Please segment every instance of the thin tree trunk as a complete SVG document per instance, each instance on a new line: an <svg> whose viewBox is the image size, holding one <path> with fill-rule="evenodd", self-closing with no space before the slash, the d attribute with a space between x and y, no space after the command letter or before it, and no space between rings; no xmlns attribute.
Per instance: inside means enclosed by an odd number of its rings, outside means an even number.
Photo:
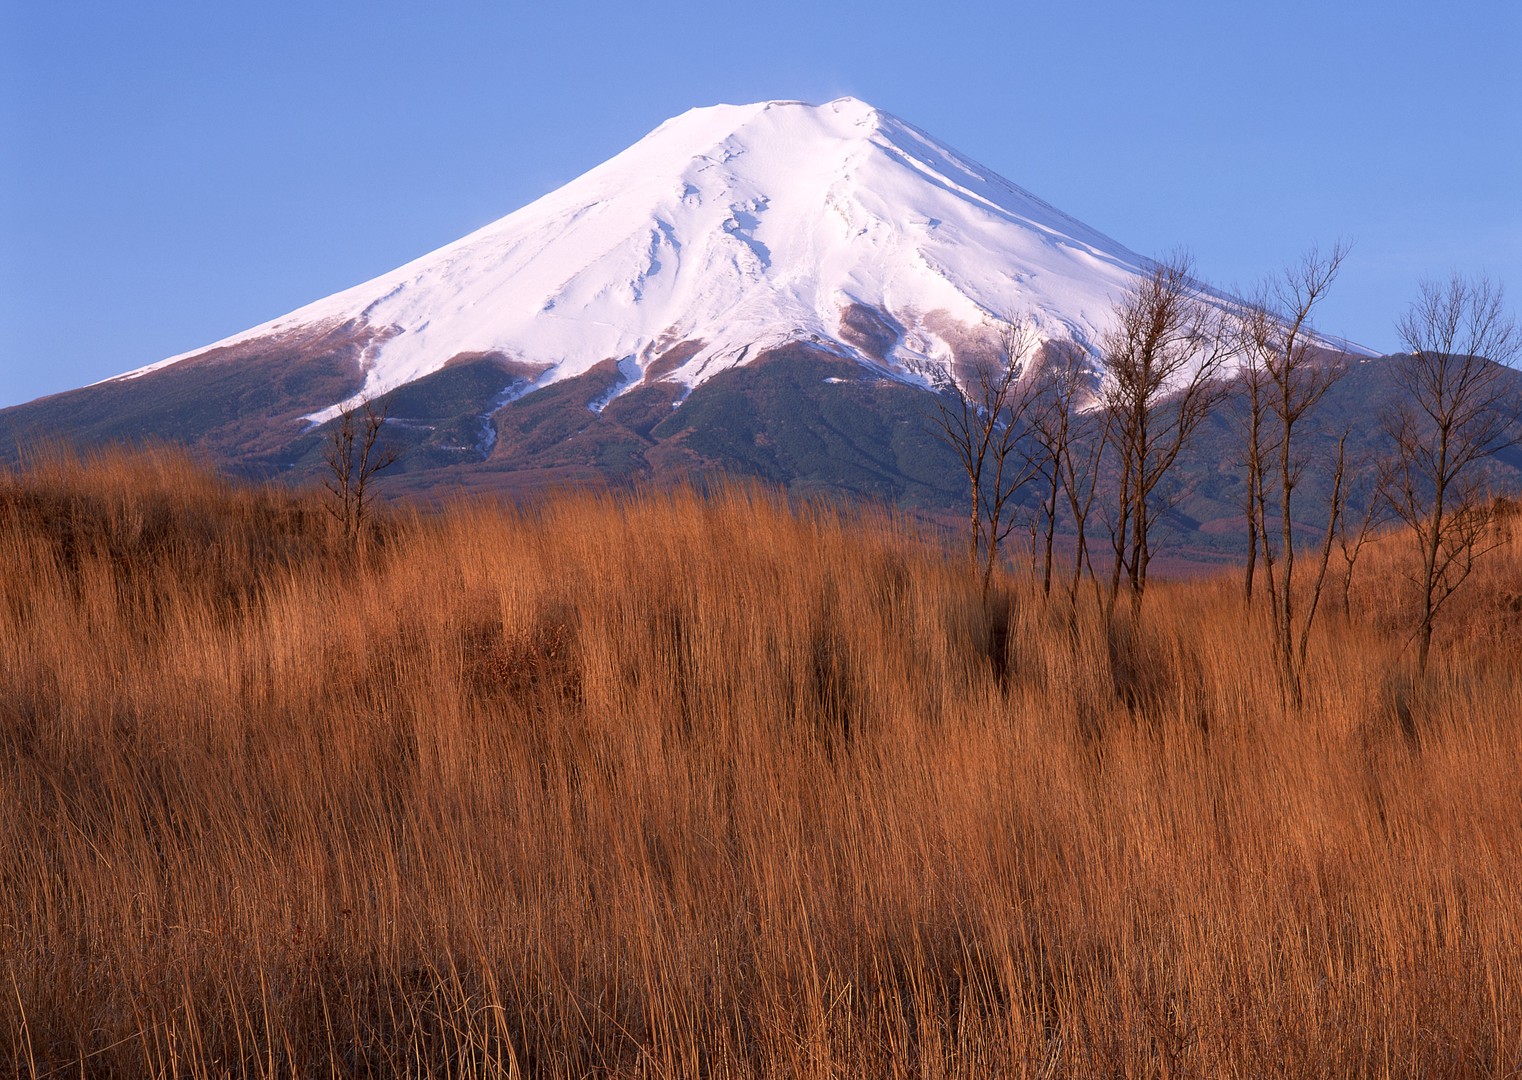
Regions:
<svg viewBox="0 0 1522 1080"><path fill-rule="evenodd" d="M1043 597L1050 597L1053 575L1053 559L1055 520L1057 510L1058 482L1057 462L1053 460L1051 464L1051 481L1048 502L1046 508L1046 529L1044 541L1043 576Z"/></svg>

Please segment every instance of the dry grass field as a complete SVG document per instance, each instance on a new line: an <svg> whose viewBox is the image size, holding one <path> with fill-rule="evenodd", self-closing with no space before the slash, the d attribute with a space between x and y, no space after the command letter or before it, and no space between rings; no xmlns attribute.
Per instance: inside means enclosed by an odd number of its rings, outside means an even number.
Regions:
<svg viewBox="0 0 1522 1080"><path fill-rule="evenodd" d="M1278 702L1267 619L1243 607L1237 577L1153 585L1139 623L1106 628L1095 604L1044 603L1026 580L1000 579L991 613L963 564L884 514L791 507L765 492L563 495L523 509L460 505L430 514L388 510L364 559L343 557L317 495L234 486L165 453L51 461L0 483L0 1070L24 1077L1005 1077L1517 1076L1522 1052L1522 519L1447 616L1426 682L1412 678L1400 535L1367 552L1345 617L1338 592L1314 638L1304 707L1287 715Z"/></svg>

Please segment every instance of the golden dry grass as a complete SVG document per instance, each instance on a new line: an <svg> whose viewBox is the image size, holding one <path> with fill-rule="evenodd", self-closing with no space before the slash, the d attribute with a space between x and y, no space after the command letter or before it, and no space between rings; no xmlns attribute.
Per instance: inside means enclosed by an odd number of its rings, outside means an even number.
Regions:
<svg viewBox="0 0 1522 1080"><path fill-rule="evenodd" d="M1316 637L1304 709L1287 717L1278 706L1268 632L1227 579L1154 586L1140 625L1106 630L1092 606L1043 605L1023 580L1004 579L991 616L964 568L883 515L791 508L762 491L557 497L528 510L461 506L428 516L393 513L364 561L339 557L315 497L228 486L170 454L53 462L0 482L0 1065L22 1076L856 1077L1513 1075L1522 1065L1522 673L1522 539L1495 553L1453 617L1427 685L1413 682L1403 641L1398 536L1365 556L1350 618L1330 610Z"/></svg>

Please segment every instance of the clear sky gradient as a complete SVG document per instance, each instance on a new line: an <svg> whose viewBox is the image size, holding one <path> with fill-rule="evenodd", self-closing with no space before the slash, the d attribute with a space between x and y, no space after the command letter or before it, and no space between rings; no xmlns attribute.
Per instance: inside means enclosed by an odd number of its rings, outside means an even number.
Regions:
<svg viewBox="0 0 1522 1080"><path fill-rule="evenodd" d="M1203 275L1225 286L1248 285L1316 243L1356 242L1319 325L1383 351L1397 347L1392 324L1422 277L1484 271L1508 284L1513 311L1522 308L1522 2L1100 0L906 3L608 3L176 2L0 0L0 407L82 384L209 343L388 270L510 212L612 155L672 115L698 105L783 98L823 101L849 93L902 117L1144 255L1189 247Z"/></svg>

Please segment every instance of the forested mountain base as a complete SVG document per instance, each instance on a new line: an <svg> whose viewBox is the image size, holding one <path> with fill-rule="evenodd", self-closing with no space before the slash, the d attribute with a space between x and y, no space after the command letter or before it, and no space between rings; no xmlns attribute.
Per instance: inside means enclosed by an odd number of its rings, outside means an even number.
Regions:
<svg viewBox="0 0 1522 1080"><path fill-rule="evenodd" d="M522 509L459 505L433 513L384 512L357 555L338 540L318 494L232 486L163 454L48 463L0 480L0 937L0 1067L22 1076L1220 1076L1503 1075L1522 1066L1522 717L1522 517L1503 514L1494 550L1444 616L1424 680L1413 675L1408 537L1386 534L1360 559L1346 615L1336 581L1314 633L1300 707L1282 703L1267 613L1245 607L1239 578L1151 584L1136 622L1123 604L1111 626L1087 584L1075 607L1001 571L988 603L963 559L874 512L794 507L760 489L615 497L563 494Z"/></svg>

